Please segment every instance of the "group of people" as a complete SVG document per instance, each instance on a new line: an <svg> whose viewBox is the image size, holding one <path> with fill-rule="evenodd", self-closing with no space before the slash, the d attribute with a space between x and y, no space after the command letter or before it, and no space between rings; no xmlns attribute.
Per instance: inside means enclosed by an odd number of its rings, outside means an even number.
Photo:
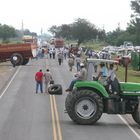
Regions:
<svg viewBox="0 0 140 140"><path fill-rule="evenodd" d="M42 70L41 68L35 75L36 87L36 92L37 94L40 87L40 92L43 93L43 83L44 81L45 89L45 93L48 93L48 87L49 83L53 80L51 72L50 73L49 69L46 69L46 72L43 73Z"/></svg>
<svg viewBox="0 0 140 140"><path fill-rule="evenodd" d="M49 55L50 60L51 58L55 59L57 55L58 63L60 65L61 65L63 61L63 59L67 60L66 59L68 55L68 50L65 48L61 48L63 49L59 48L56 50L53 46L52 48L48 48L48 52L47 55ZM47 58L48 58L48 57L47 56Z"/></svg>
<svg viewBox="0 0 140 140"><path fill-rule="evenodd" d="M116 76L116 72L118 69L118 64L116 68L114 68L114 64L110 64L109 67L109 68L104 64L106 63L101 63L100 66L100 71L99 69L97 77L93 80L98 80L101 84L105 86L106 90L111 93L115 94L119 93L119 86L118 82L119 83ZM41 69L35 74L36 86L36 92L37 94L40 86L40 92L43 93L43 80L44 82L45 88L45 92L48 93L48 86L50 82L51 81L53 80L51 72L50 72L48 68L43 74L42 69ZM69 92L73 90L74 84L78 81L82 81L86 80L87 75L87 71L85 67L85 64L80 62L79 66L78 67L77 73L75 75L76 78L73 80L71 82L68 88L67 90L66 88L66 92Z"/></svg>
<svg viewBox="0 0 140 140"><path fill-rule="evenodd" d="M104 64L106 63L101 63L100 65L100 69L96 78L92 80L98 80L104 87L105 85L106 90L111 94L118 94L119 92L119 86L118 82L119 83L117 78L116 76L116 72L118 69L118 64L116 68L114 68L114 64L110 64L108 69L106 65ZM66 89L66 92L69 92L73 90L74 84L78 81L82 81L86 80L87 72L87 71L84 64L82 63L80 63L80 69L75 76L77 78L73 80L72 80L70 84L68 89Z"/></svg>

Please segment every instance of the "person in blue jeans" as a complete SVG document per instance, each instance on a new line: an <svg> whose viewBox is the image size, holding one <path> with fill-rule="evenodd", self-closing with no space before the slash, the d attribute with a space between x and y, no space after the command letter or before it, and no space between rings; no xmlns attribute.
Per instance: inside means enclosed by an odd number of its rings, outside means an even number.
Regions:
<svg viewBox="0 0 140 140"><path fill-rule="evenodd" d="M43 92L43 73L41 68L35 75L36 85L36 93L38 93L38 90L40 86L40 90L42 94Z"/></svg>
<svg viewBox="0 0 140 140"><path fill-rule="evenodd" d="M77 73L80 69L80 65L81 61L80 55L76 55L78 56L75 58L77 70Z"/></svg>

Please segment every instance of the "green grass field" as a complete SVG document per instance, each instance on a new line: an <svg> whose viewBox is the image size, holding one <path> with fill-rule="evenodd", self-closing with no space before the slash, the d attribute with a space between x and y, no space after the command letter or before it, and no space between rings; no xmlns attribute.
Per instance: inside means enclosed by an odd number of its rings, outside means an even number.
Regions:
<svg viewBox="0 0 140 140"><path fill-rule="evenodd" d="M128 83L129 82L133 82L140 83L140 71L135 71L131 69L133 68L129 67L128 69L127 78ZM117 76L120 81L125 81L125 68L121 66L120 65L117 72Z"/></svg>

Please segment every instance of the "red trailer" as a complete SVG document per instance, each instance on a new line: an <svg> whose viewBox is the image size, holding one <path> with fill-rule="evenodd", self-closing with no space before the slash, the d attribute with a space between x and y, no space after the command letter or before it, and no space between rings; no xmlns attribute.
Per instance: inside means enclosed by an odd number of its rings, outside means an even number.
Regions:
<svg viewBox="0 0 140 140"><path fill-rule="evenodd" d="M0 62L4 62L10 60L13 65L13 66L20 65L24 65L28 63L30 57L33 57L32 50L32 48L34 48L32 44L30 43L21 43L19 44L0 44Z"/></svg>
<svg viewBox="0 0 140 140"><path fill-rule="evenodd" d="M54 41L55 48L60 48L64 47L64 39L62 38L56 38Z"/></svg>

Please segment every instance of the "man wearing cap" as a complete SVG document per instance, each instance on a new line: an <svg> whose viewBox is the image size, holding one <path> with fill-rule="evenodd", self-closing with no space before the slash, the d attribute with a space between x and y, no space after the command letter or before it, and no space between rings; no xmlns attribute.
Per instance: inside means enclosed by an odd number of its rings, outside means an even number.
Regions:
<svg viewBox="0 0 140 140"><path fill-rule="evenodd" d="M66 89L66 92L72 91L75 83L78 81L82 81L86 80L87 72L87 71L84 64L82 63L80 63L80 71L76 74L75 75L76 79L72 80L68 89Z"/></svg>

